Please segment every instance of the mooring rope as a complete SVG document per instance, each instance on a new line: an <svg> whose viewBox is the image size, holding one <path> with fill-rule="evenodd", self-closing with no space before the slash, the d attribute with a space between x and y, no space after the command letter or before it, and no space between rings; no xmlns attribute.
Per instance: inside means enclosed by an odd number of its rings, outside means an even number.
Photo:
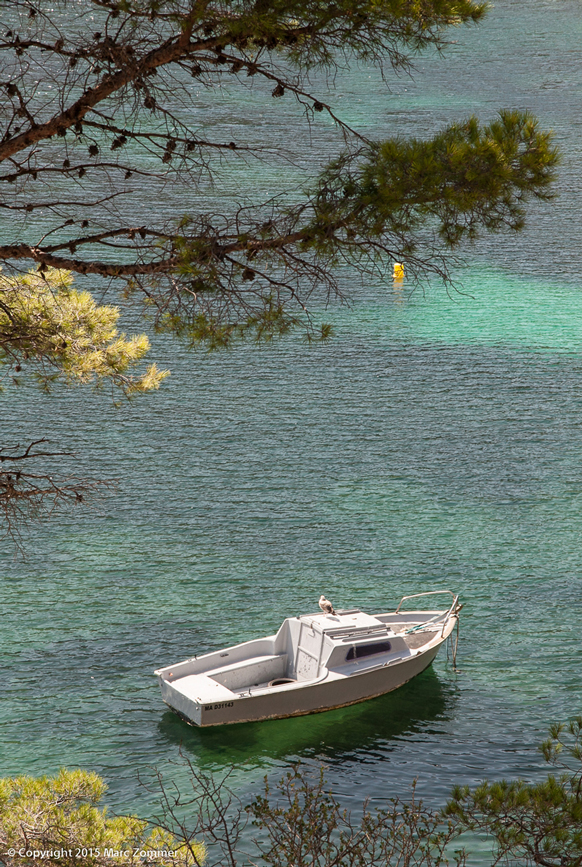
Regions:
<svg viewBox="0 0 582 867"><path fill-rule="evenodd" d="M456 635L454 629L449 636L449 641L447 644L447 659L449 659L449 643L451 648L453 670L458 673L459 670L456 664L457 656L457 652L459 640L460 626L460 622L457 616L456 631Z"/></svg>

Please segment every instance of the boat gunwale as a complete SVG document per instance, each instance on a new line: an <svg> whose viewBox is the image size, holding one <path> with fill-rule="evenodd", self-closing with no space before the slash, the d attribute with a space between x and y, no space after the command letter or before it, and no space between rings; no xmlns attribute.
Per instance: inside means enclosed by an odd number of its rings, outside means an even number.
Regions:
<svg viewBox="0 0 582 867"><path fill-rule="evenodd" d="M331 668L323 667L323 671L314 678L307 680L294 680L280 685L268 686L266 682L242 688L240 692L235 692L224 686L231 694L228 700L237 703L246 701L250 698L268 695L275 695L279 692L289 692L309 688L327 681L340 683L347 679L351 680L379 669L401 665L423 656L444 642L454 627L454 623L446 637L440 634L440 624L430 624L435 627L433 636L420 648L409 649L410 653L405 656L400 656L379 662L375 661L372 665L356 667L349 673L341 670L358 664L357 661L348 663ZM221 673L221 669L212 669L207 672L199 672L198 676L213 681L213 674ZM178 692L181 691L174 685L182 678L177 678L172 681L165 681ZM200 698L200 704L206 704L212 702L211 698L206 699ZM452 619L457 619L455 614Z"/></svg>

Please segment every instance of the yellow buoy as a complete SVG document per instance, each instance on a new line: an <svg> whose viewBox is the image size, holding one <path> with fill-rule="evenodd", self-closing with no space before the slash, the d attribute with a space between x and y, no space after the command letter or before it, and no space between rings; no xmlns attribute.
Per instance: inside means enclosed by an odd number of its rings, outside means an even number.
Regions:
<svg viewBox="0 0 582 867"><path fill-rule="evenodd" d="M393 278L399 280L404 278L404 269L402 264L398 262L394 262Z"/></svg>

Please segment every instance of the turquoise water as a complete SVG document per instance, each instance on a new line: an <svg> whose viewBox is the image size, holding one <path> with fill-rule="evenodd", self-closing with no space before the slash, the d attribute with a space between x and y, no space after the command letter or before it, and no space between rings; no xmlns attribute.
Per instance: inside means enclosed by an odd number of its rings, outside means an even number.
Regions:
<svg viewBox="0 0 582 867"><path fill-rule="evenodd" d="M27 541L28 559L22 563L3 542L2 587L0 746L1 774L54 772L63 764L102 772L110 787L109 802L117 809L148 809L152 799L138 786L137 773L155 765L183 782L185 771L173 765L182 750L200 769L222 771L235 764L235 784L245 796L257 790L264 773L276 773L298 759L327 765L329 780L347 804L405 793L416 776L421 793L441 804L454 782L473 784L484 777L536 777L544 770L536 748L550 723L581 711L582 529L582 333L579 112L582 89L579 4L535 2L522 9L505 1L494 6L486 26L458 35L448 60L421 59L416 79L398 78L389 94L362 68L340 78L337 86L352 121L379 131L429 131L474 109L487 118L497 105L529 107L554 129L564 155L557 202L534 210L529 230L519 240L495 238L468 252L454 291L377 283L364 288L347 277L353 307L328 310L336 335L328 345L307 347L298 336L267 347L242 347L211 357L158 338L152 356L173 374L158 394L117 409L106 392L57 391L50 400L28 388L2 396L3 442L45 436L78 451L78 472L119 482L95 509L39 527ZM285 616L312 610L322 591L338 605L385 610L406 593L445 587L460 593L464 602L457 674L442 652L432 669L395 694L356 707L299 719L200 731L192 730L164 709L152 670L197 652L274 631ZM330 130L314 134L313 159L324 150ZM257 183L267 183L265 171L257 168ZM285 174L277 165L268 179Z"/></svg>

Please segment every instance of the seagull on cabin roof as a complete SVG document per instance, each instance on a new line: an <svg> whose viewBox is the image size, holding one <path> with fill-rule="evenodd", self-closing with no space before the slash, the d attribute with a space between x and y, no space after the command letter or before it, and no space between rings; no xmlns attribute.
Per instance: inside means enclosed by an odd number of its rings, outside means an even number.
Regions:
<svg viewBox="0 0 582 867"><path fill-rule="evenodd" d="M333 607L331 602L322 594L319 600L319 606L325 614L330 614L335 615L335 611Z"/></svg>

